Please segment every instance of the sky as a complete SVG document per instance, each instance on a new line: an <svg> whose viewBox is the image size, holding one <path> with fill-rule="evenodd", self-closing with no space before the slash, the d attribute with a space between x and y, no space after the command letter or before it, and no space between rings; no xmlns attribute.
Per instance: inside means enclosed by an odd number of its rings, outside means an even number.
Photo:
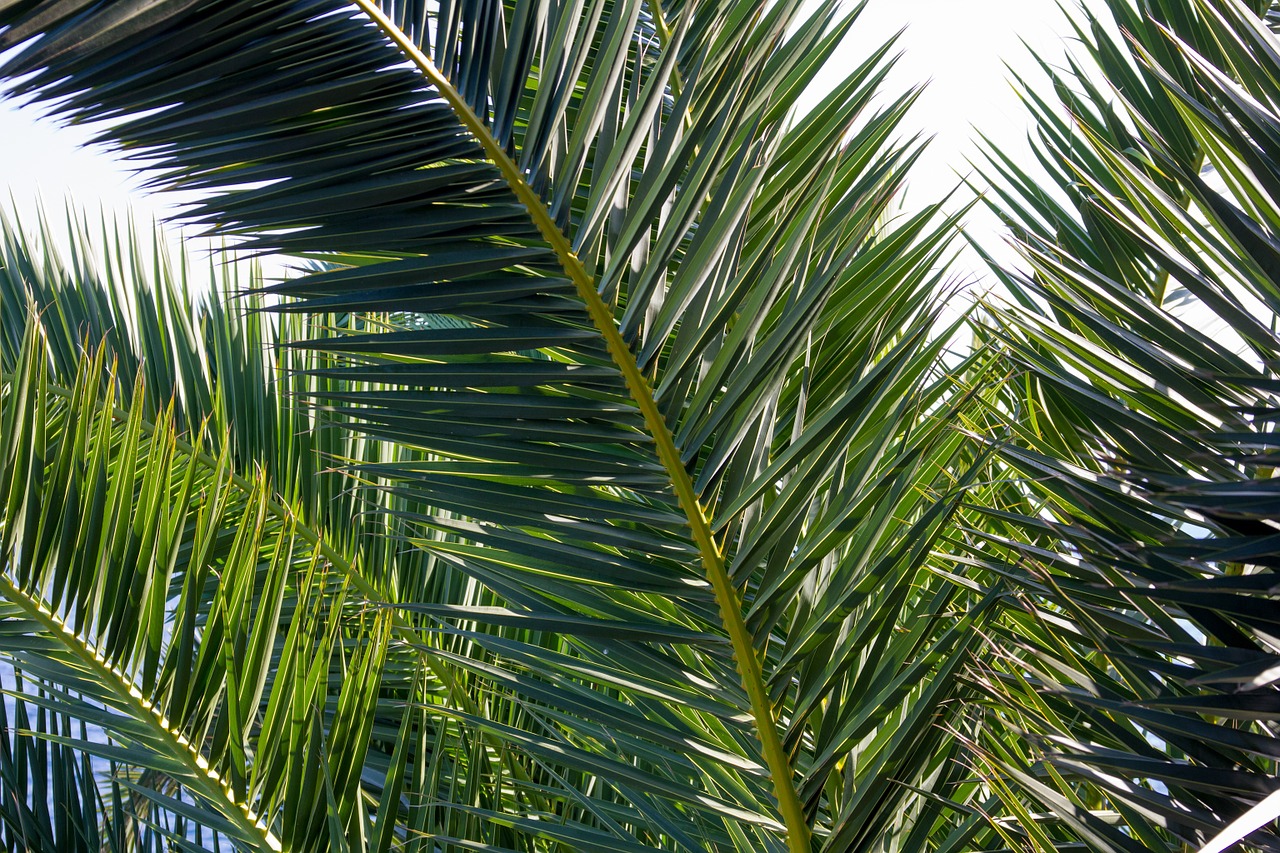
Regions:
<svg viewBox="0 0 1280 853"><path fill-rule="evenodd" d="M911 175L912 192L928 201L949 190L970 168L965 161L978 158L975 128L1005 148L1024 148L1029 119L1009 81L1010 73L1005 62L1024 75L1037 73L1026 43L1055 62L1061 56L1068 25L1055 0L871 0L855 27L848 53L851 63L900 30L904 30L897 45L902 55L882 89L887 93L896 93L923 82L927 84L906 124L934 137L920 165Z"/></svg>
<svg viewBox="0 0 1280 853"><path fill-rule="evenodd" d="M935 138L912 174L904 206L913 210L946 194L971 168L966 161L978 158L975 127L1006 151L1027 153L1027 116L1010 84L1005 62L1024 73L1034 68L1023 40L1051 59L1061 56L1066 20L1054 0L870 0L848 44L842 48L837 58L852 68L863 56L905 27L899 46L903 55L882 90L890 95L927 80L929 84L906 123L907 131L919 130ZM100 150L82 148L89 134L79 127L62 128L41 117L38 109L0 102L0 186L6 187L21 215L29 215L38 195L53 211L60 211L65 199L73 197L82 205L122 211L131 207L145 219L162 218L173 210L174 202L166 197L146 194L123 160ZM970 230L985 243L998 244L998 226L992 217L980 213L969 216ZM835 67L828 79L833 80L842 69Z"/></svg>

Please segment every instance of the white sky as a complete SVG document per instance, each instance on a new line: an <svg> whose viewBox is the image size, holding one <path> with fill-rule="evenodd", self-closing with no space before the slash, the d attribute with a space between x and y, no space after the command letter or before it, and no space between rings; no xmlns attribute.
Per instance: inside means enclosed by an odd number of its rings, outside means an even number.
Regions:
<svg viewBox="0 0 1280 853"><path fill-rule="evenodd" d="M1033 68L1020 38L1051 58L1061 56L1065 20L1055 0L870 0L849 45L839 53L848 57L849 67L901 28L908 28L898 45L904 54L883 89L894 94L918 82L931 81L906 124L907 131L922 130L936 138L912 174L905 206L910 210L940 197L957 183L957 174L970 171L965 159L976 157L973 128L977 127L1005 150L1026 152L1027 117L1009 84L1004 61L1023 71ZM120 161L102 152L78 148L89 136L82 128L61 128L39 117L38 110L0 103L0 186L6 186L21 211L30 211L38 193L52 212L61 210L63 199L73 197L83 206L123 209L130 205L145 217L162 217L172 203L164 197L146 195L138 187L142 181L128 174ZM995 222L987 216L971 216L971 230L982 238L995 233Z"/></svg>
<svg viewBox="0 0 1280 853"><path fill-rule="evenodd" d="M966 158L976 158L974 127L1005 146L1023 147L1028 127L1027 114L1010 85L1007 64L1036 80L1034 65L1024 41L1055 62L1062 53L1068 25L1054 0L871 0L856 26L849 52L851 63L900 29L906 28L898 44L902 55L882 90L893 94L921 82L928 84L906 125L935 136L923 161L912 174L911 185L919 203L926 203L956 184L956 173L967 173Z"/></svg>

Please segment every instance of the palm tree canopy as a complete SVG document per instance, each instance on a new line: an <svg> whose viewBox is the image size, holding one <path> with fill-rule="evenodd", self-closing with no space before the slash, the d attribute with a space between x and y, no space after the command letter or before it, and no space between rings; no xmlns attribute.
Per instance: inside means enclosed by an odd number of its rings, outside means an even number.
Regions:
<svg viewBox="0 0 1280 853"><path fill-rule="evenodd" d="M212 302L186 297L182 265L80 224L64 258L47 234L5 223L0 289L0 591L11 702L1 706L0 835L11 848L347 850L1177 850L1240 838L1272 851L1276 630L1273 626L1276 253L1280 52L1267 2L1109 0L1121 37L1085 12L1076 64L1045 72L1068 113L1027 85L1044 176L992 150L990 199L1023 249L1020 264L992 269L1001 289L954 325L941 322L954 217L896 214L893 202L921 149L898 130L915 93L879 100L893 45L865 57L811 110L795 106L861 12L781 0L485 0L435 3L320 0L0 0L0 78L65 121L94 122L165 189L200 190L184 221L253 255L288 254L299 269L279 282L228 267Z"/></svg>

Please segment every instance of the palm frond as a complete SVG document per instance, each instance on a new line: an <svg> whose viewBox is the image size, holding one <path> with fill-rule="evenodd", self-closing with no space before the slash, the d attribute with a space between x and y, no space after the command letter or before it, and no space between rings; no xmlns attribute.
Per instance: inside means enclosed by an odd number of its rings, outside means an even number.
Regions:
<svg viewBox="0 0 1280 853"><path fill-rule="evenodd" d="M18 706L39 708L41 739L117 765L155 771L180 786L176 793L130 780L126 771L111 774L113 785L150 801L153 811L133 809L133 817L172 833L175 820L198 825L244 848L330 849L332 827L323 818L332 811L343 834L351 830L361 786L345 764L365 750L386 647L385 618L368 623L341 619L343 584L326 572L319 549L299 538L293 526L271 514L261 484L246 492L229 480L226 455L214 468L191 463L191 448L180 446L169 416L145 424L140 401L117 418L112 392L101 390L102 357L84 361L75 385L66 391L50 385L36 326L31 327L19 372L5 376L3 430L4 558L5 658L33 688L15 694ZM40 829L60 846L82 843L63 820L54 825L45 811ZM16 842L31 832L11 806L4 831ZM367 638L367 648L342 651L342 634ZM262 743L290 743L290 749L258 749ZM327 792L313 786L320 777L332 784ZM340 678L348 666L362 677Z"/></svg>
<svg viewBox="0 0 1280 853"><path fill-rule="evenodd" d="M972 672L991 708L973 738L979 764L1000 783L1006 807L1052 813L1058 820L1021 833L1035 850L1083 843L1094 849L1139 850L1196 848L1276 787L1275 682L1266 672L1276 653L1272 615L1275 559L1274 453L1277 281L1273 265L1276 212L1277 41L1259 17L1266 5L1213 0L1135 5L1119 0L1108 5L1129 41L1115 43L1095 20L1085 46L1114 88L1103 90L1085 63L1052 78L1073 113L1070 123L1037 102L1042 158L1069 197L1061 204L1000 162L1004 210L1022 244L1025 269L1002 271L1022 304L994 309L985 335L1002 346L1019 378L997 410L1006 424L1005 472L1023 477L1019 486L974 502L975 558L1016 589L1016 604L991 635L1004 660ZM1280 848L1274 828L1265 826L1247 839L1251 850Z"/></svg>

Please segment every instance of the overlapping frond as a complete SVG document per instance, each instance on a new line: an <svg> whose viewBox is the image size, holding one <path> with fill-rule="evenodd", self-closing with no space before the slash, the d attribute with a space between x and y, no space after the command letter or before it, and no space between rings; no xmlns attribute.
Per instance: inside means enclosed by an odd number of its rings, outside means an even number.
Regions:
<svg viewBox="0 0 1280 853"><path fill-rule="evenodd" d="M49 369L49 382L62 393L96 375L100 393L110 392L118 404L113 417L122 423L135 408L148 435L161 417L172 423L181 461L203 471L202 477L226 473L228 488L243 500L257 489L267 496L264 505L271 525L288 526L320 555L335 581L350 588L362 608L404 601L485 601L483 592L468 589L465 580L410 546L339 469L325 470L336 460L363 459L368 465L401 457L405 451L335 429L331 415L300 410L295 400L323 383L324 356L303 352L265 350L263 344L277 339L283 326L299 325L298 318L226 310L223 302L186 302L185 267L172 268L164 256L164 234L158 234L148 247L111 241L112 227L104 222L97 240L84 225L69 234L71 262L58 244L66 235L17 231L10 225L4 236L9 251L0 270L0 313L7 336L0 372L12 377L25 365L35 322L35 345ZM479 714L465 675L437 668L424 674L416 664L414 646L436 642L408 619L392 615L390 657L382 673L382 703L373 722L376 738L364 754L363 785L370 802L379 801L392 766L404 771L408 745L397 750L398 732L414 730L406 723L405 698L415 695L433 704ZM122 848L147 847L156 836L133 814L147 803L83 799L78 787L57 787L48 812L85 815L113 828L103 831ZM64 746L30 745L25 733L14 739L15 769L4 778L27 798L11 801L12 807L43 812L45 787L25 787L25 762ZM170 790L176 783L152 765L98 764L80 781L91 786L95 778L130 800L114 777L140 775ZM176 327L139 324L137 306L171 298ZM378 828L377 848L407 836L413 822L402 815ZM516 774L525 773L512 755L480 755L478 766L497 761ZM113 370L83 371L86 356L112 360ZM184 409L195 430L178 429L174 409ZM143 376L154 377L168 392L144 392ZM177 616L170 607L152 614L165 627ZM224 293L234 293L232 281L213 276ZM234 275L243 270L233 264L211 272ZM183 382L165 381L176 365ZM41 734L47 733L45 717L36 716ZM86 839L102 833L77 828ZM420 736L436 737L418 722ZM192 828L197 840L203 828L197 821ZM259 307L253 297L241 305ZM391 784L405 790L403 778Z"/></svg>

